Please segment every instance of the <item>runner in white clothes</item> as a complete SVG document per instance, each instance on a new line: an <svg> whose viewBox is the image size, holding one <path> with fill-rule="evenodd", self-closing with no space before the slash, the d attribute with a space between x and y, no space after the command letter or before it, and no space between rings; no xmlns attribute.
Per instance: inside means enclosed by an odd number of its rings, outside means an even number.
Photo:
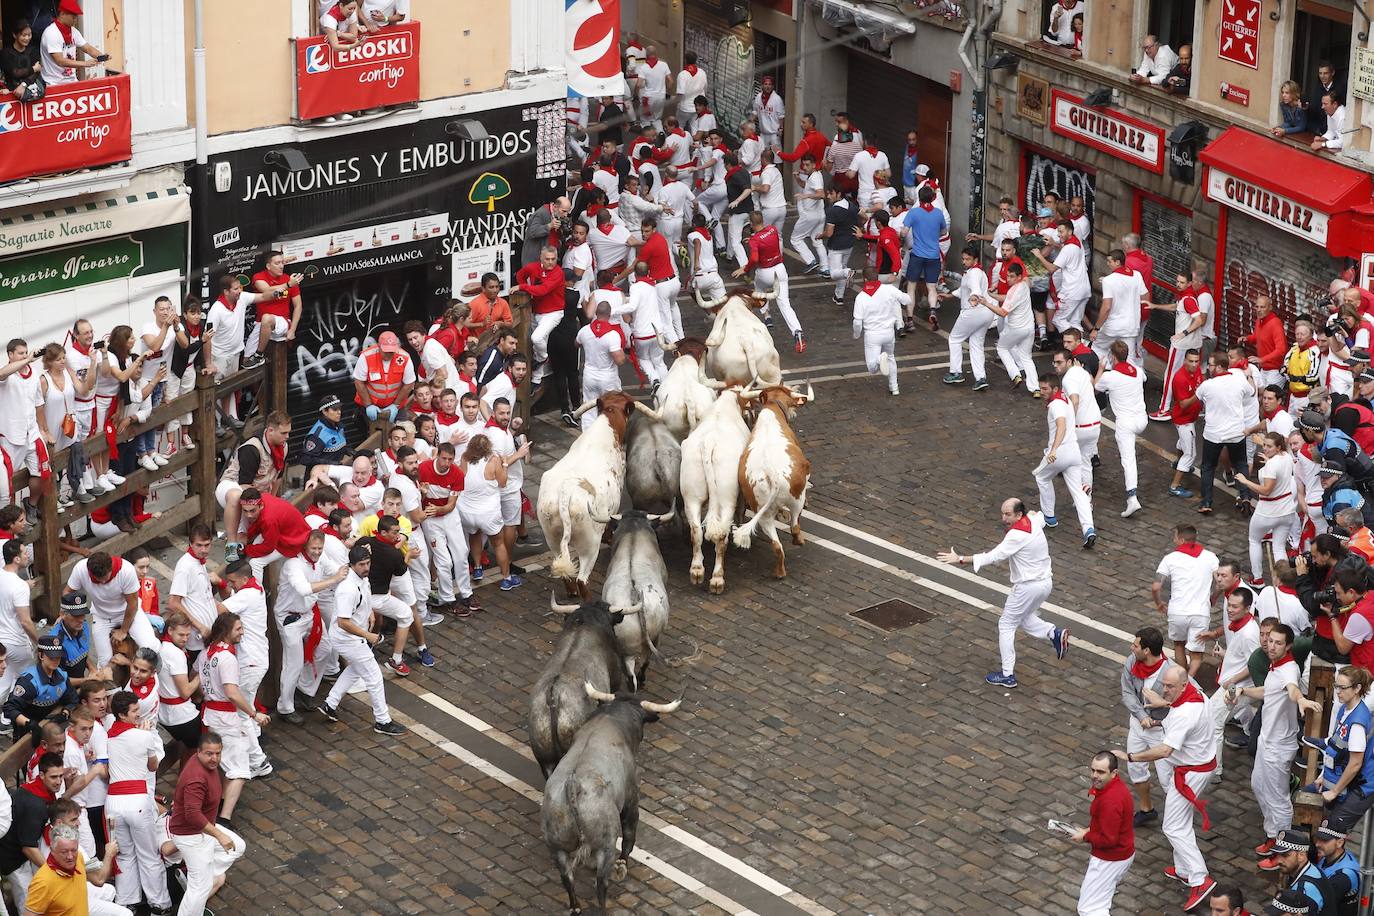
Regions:
<svg viewBox="0 0 1374 916"><path fill-rule="evenodd" d="M1215 740L1212 716L1207 699L1189 679L1184 668L1176 665L1169 668L1162 677L1162 698L1170 704L1169 715L1162 721L1162 736L1159 744L1137 752L1113 750L1118 759L1127 762L1156 763L1156 771L1167 792L1161 828L1172 847L1174 865L1165 872L1188 886L1190 892L1183 909L1190 912L1200 906L1216 887L1215 881L1208 875L1206 863L1198 847L1193 824L1195 811L1201 813L1203 830L1209 830L1211 825L1202 796L1211 780L1215 765Z"/></svg>
<svg viewBox="0 0 1374 916"><path fill-rule="evenodd" d="M1129 363L1129 348L1122 342L1114 342L1111 348L1111 365L1100 363L1094 386L1095 390L1106 394L1115 420L1115 439L1122 464L1126 503L1120 517L1127 518L1139 511L1141 507L1137 494L1138 472L1136 449L1136 438L1144 432L1148 422L1143 390L1146 377L1144 371Z"/></svg>
<svg viewBox="0 0 1374 916"><path fill-rule="evenodd" d="M1109 273L1102 278L1102 299L1097 318L1098 325L1090 334L1093 349L1100 361L1105 361L1114 340L1124 340L1132 347L1131 362L1139 368L1144 360L1134 349L1139 334L1141 304L1148 300L1148 291L1140 274L1125 265L1125 253L1120 249L1112 249L1108 255Z"/></svg>
<svg viewBox="0 0 1374 916"><path fill-rule="evenodd" d="M724 282L720 276L711 234L705 214L697 213L693 216L692 228L686 237L693 269L692 285L697 302L704 308L711 308L724 302L726 295Z"/></svg>
<svg viewBox="0 0 1374 916"><path fill-rule="evenodd" d="M763 76L760 82L761 88L752 101L751 110L758 127L763 145L767 148L775 150L781 148L782 126L785 116L785 108L782 96L774 91L775 84L772 76Z"/></svg>
<svg viewBox="0 0 1374 916"><path fill-rule="evenodd" d="M1088 550L1095 544L1097 537L1093 525L1091 501L1083 481L1082 470L1084 464L1073 429L1074 417L1072 405L1061 389L1059 377L1052 371L1040 375L1039 392L1046 402L1048 422L1048 445L1043 458L1033 472L1038 488L1045 527L1056 528L1054 478L1062 475L1076 510L1083 533L1083 547Z"/></svg>
<svg viewBox="0 0 1374 916"><path fill-rule="evenodd" d="M896 332L903 326L903 307L910 304L910 297L894 284L879 283L876 267L868 266L865 270L865 283L855 300L853 319L853 332L855 340L862 337L866 367L869 374L886 374L891 396L899 394L895 353Z"/></svg>
<svg viewBox="0 0 1374 916"><path fill-rule="evenodd" d="M333 590L347 576L348 568L334 564L324 554L326 533L317 529L308 536L302 555L288 559L283 563L273 611L281 641L282 651L278 698L276 706L279 717L295 725L304 724L304 719L296 710L296 692L313 699L325 672L331 651L326 630L330 622L325 619L319 597L321 593Z"/></svg>
<svg viewBox="0 0 1374 916"><path fill-rule="evenodd" d="M1024 277L1024 269L1020 263L1007 264L1007 274L1010 284L1005 295L990 294L980 298L981 304L1003 319L999 326L997 352L1011 379L1012 389L1025 386L1039 396L1039 391L1035 387L1036 372L1031 353L1034 340L1034 317L1029 286Z"/></svg>
<svg viewBox="0 0 1374 916"><path fill-rule="evenodd" d="M708 80L706 71L699 67L696 52L688 50L682 53L683 69L676 75L675 91L678 101L676 118L681 123L687 123L696 116L695 100L700 96L704 97L707 90Z"/></svg>
<svg viewBox="0 0 1374 916"><path fill-rule="evenodd" d="M1167 634L1174 647L1174 661L1192 674L1201 664L1205 647L1201 637L1209 628L1213 577L1220 564L1217 556L1197 542L1197 531L1194 526L1185 524L1173 528L1173 550L1162 558L1156 569L1152 585L1152 596L1156 609L1166 617ZM1168 603L1164 603L1163 590L1168 586Z"/></svg>
<svg viewBox="0 0 1374 916"><path fill-rule="evenodd" d="M1101 412L1097 403L1093 377L1078 361L1071 351L1062 349L1055 352L1052 358L1053 370L1061 376L1061 386L1074 411L1074 432L1082 459L1082 476L1085 490L1091 495L1093 484L1093 470L1100 461L1098 457L1098 446L1101 429Z"/></svg>
<svg viewBox="0 0 1374 916"><path fill-rule="evenodd" d="M132 692L122 691L114 696L111 705L113 720L108 733L109 790L104 808L112 839L117 843L116 903L131 908L144 898L155 911L170 912L170 900L156 836L157 806L148 788L150 775L155 774L164 753L162 740L156 730L139 727L139 702Z"/></svg>
<svg viewBox="0 0 1374 916"><path fill-rule="evenodd" d="M139 580L132 564L100 550L77 562L62 593L83 592L89 600L92 612L92 648L97 669L105 667L112 657L111 632L118 630L124 631L140 647L156 649L159 641L147 616L138 605Z"/></svg>
<svg viewBox="0 0 1374 916"><path fill-rule="evenodd" d="M231 820L245 781L251 778L250 755L258 742L253 728L269 724L270 718L256 709L240 688L240 669L237 652L245 628L236 613L226 612L218 617L207 641L207 648L198 661L198 674L203 695L202 718L205 727L220 734L224 742L221 766L225 780L222 799L222 817Z"/></svg>
<svg viewBox="0 0 1374 916"><path fill-rule="evenodd" d="M959 314L949 335L949 372L941 381L946 384L960 384L965 380L962 371L964 345L968 347L970 363L974 378L973 391L983 390L989 387L986 376L985 340L987 332L995 324L995 315L981 304L989 295L988 275L981 266L978 245L967 245L960 257L964 268L957 295L960 303Z"/></svg>
<svg viewBox="0 0 1374 916"><path fill-rule="evenodd" d="M464 475L455 462L457 450L453 442L445 441L439 444L432 459L422 463L419 468L418 481L428 516L421 524L422 534L429 540L430 553L434 560L440 610L449 610L462 619L474 612L483 609L474 597L468 564L468 539L462 527L462 521L456 509L458 496L464 485ZM463 442L481 432L475 431L464 435ZM501 409L497 405L494 414Z"/></svg>
<svg viewBox="0 0 1374 916"><path fill-rule="evenodd" d="M761 166L759 174L754 183L755 190L758 195L758 204L765 224L773 227L781 234L786 215L787 205L785 194L785 185L783 175L775 163L775 153L770 149L765 149L761 156Z"/></svg>
<svg viewBox="0 0 1374 916"><path fill-rule="evenodd" d="M224 605L215 598L207 567L207 563L215 533L208 525L198 523L191 528L187 551L179 558L174 570L167 606L170 611L185 613L193 629L187 647L188 651L197 655L205 648L204 639Z"/></svg>
<svg viewBox="0 0 1374 916"><path fill-rule="evenodd" d="M1052 261L1046 259L1041 249L1032 249L1033 253L1052 274L1057 292L1059 304L1053 315L1053 324L1061 333L1069 328L1081 328L1087 303L1091 297L1091 283L1088 273L1083 246L1075 234L1072 222L1062 218L1055 226L1061 247Z"/></svg>
<svg viewBox="0 0 1374 916"><path fill-rule="evenodd" d="M986 676L985 681L991 685L1010 688L1019 686L1014 673L1016 632L1019 627L1035 638L1049 640L1058 659L1064 659L1069 647L1069 629L1055 627L1038 616L1038 611L1052 591L1052 566L1045 532L1044 516L1037 512L1028 512L1021 499L1009 498L1001 504L1001 519L1007 530L1002 542L994 549L968 557L957 554L952 548L937 555L939 561L957 565L972 564L975 573L987 566L1006 560L1009 566L1011 586L998 626L1001 669Z"/></svg>
<svg viewBox="0 0 1374 916"><path fill-rule="evenodd" d="M269 667L268 610L264 589L254 576L249 562L245 559L227 565L223 577L233 592L224 602L226 613L236 614L242 627L241 637L236 646L237 682L240 693L249 706L255 708L256 695ZM260 746L261 725L255 715L250 715L244 725L250 738L247 750L250 778L261 778L272 775L273 767Z"/></svg>
<svg viewBox="0 0 1374 916"><path fill-rule="evenodd" d="M752 231L748 241L748 260L732 273L733 277L742 278L750 269L754 269L754 289L757 294L771 294L794 341L794 348L797 353L804 353L807 348L806 338L790 301L788 276L783 258L781 238L776 228L764 225L761 212L754 211L749 214ZM772 327L766 303L762 315L766 325Z"/></svg>
<svg viewBox="0 0 1374 916"><path fill-rule="evenodd" d="M822 277L830 279L830 272L825 244L821 237L825 224L826 196L824 174L817 168L814 156L807 154L801 159L799 168L794 174L795 187L793 196L797 209L797 217L789 241L793 249L806 266L805 273L811 273L819 270Z"/></svg>
<svg viewBox="0 0 1374 916"><path fill-rule="evenodd" d="M658 337L665 332L655 284L646 262L640 260L635 266L635 277L630 287L628 302L631 319L631 335L636 356L641 370L655 389L666 377L668 369L664 361L664 353ZM665 333L671 333L670 327Z"/></svg>
<svg viewBox="0 0 1374 916"><path fill-rule="evenodd" d="M1239 472L1235 474L1236 483L1251 489L1258 501L1249 523L1249 553L1253 580L1261 585L1267 577L1264 549L1265 538L1270 539L1271 556L1281 556L1286 550L1289 536L1298 523L1296 487L1294 479L1294 460L1288 448L1286 437L1276 432L1265 433L1259 449L1264 461L1256 481Z"/></svg>
<svg viewBox="0 0 1374 916"><path fill-rule="evenodd" d="M596 319L578 331L575 341L584 354L584 364L582 388L582 404L595 403L601 394L620 389L619 367L626 361L625 350L629 346L622 329L611 324L611 308L605 301L597 303ZM581 426L585 431L599 415L599 410L594 406L582 413Z"/></svg>
<svg viewBox="0 0 1374 916"><path fill-rule="evenodd" d="M28 566L29 561L23 544L16 538L4 541L2 554L4 565L0 572L0 642L5 648L5 665L0 674L0 695L8 698L17 678L35 663L35 652L38 636L31 612L31 583L20 578L18 571Z"/></svg>
<svg viewBox="0 0 1374 916"><path fill-rule="evenodd" d="M200 689L198 676L191 676L188 655L185 647L193 629L190 619L181 612L171 612L165 619L164 638L159 647L159 664L156 670L156 681L158 700L158 722L181 746L182 759L190 755L199 744L202 727L199 710L190 698Z"/></svg>
<svg viewBox="0 0 1374 916"><path fill-rule="evenodd" d="M371 550L367 544L358 544L351 548L348 556L350 572L335 589L336 616L330 636L332 643L346 667L319 710L327 720L339 722L338 705L356 682L361 681L367 687L374 719L373 731L390 736L402 735L406 730L391 719L386 701L383 677L372 648L382 641L381 634L372 632L371 586L368 578L371 565Z"/></svg>
<svg viewBox="0 0 1374 916"><path fill-rule="evenodd" d="M1186 355L1190 350L1201 348L1203 340L1203 328L1209 318L1202 309L1190 286L1190 274L1180 272L1174 277L1180 295L1175 303L1151 303L1151 310L1174 311L1174 332L1170 339L1170 347L1162 380L1163 392L1159 408L1150 418L1163 421L1172 419L1173 392L1171 383L1174 375L1183 366Z"/></svg>
<svg viewBox="0 0 1374 916"><path fill-rule="evenodd" d="M1219 663L1218 690L1210 697L1215 727L1216 779L1220 780L1223 773L1224 733L1226 722L1233 718L1246 729L1256 712L1255 702L1239 694L1239 690L1253 686L1248 664L1251 655L1261 644L1259 622L1252 613L1253 594L1245 589L1236 589L1226 599L1226 621L1219 634L1226 647ZM1226 702L1226 697L1233 692L1237 694L1234 704Z"/></svg>

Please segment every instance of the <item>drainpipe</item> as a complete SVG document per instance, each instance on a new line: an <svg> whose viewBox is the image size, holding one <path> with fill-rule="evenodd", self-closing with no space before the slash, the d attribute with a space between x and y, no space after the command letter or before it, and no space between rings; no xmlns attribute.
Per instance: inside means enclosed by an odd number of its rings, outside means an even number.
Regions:
<svg viewBox="0 0 1374 916"><path fill-rule="evenodd" d="M974 88L970 151L970 191L968 205L968 232L980 232L983 226L986 175L987 121L988 96L987 75L982 67L970 55L970 44L976 55L975 30L983 32L984 49L992 31L1000 20L1004 0L984 5L980 0L976 8L982 19L982 24L971 20L964 32L958 47L958 54L967 71Z"/></svg>
<svg viewBox="0 0 1374 916"><path fill-rule="evenodd" d="M196 163L194 169L192 240L193 262L187 284L192 289L198 289L202 301L208 301L208 249L204 242L200 224L208 218L210 183L208 160L208 115L207 82L203 28L203 0L194 0L194 30L193 73L195 116L194 130Z"/></svg>

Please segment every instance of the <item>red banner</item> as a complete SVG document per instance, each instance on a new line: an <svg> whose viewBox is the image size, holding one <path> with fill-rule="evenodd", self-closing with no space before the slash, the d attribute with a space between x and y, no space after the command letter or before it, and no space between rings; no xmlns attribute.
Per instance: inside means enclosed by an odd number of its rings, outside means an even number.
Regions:
<svg viewBox="0 0 1374 916"><path fill-rule="evenodd" d="M332 50L323 36L296 40L297 118L307 120L361 110L419 101L420 95L419 51L420 27L419 22L407 22L385 28L379 33L364 36L353 46Z"/></svg>
<svg viewBox="0 0 1374 916"><path fill-rule="evenodd" d="M1261 9L1261 0L1223 0L1218 55L1222 59L1257 70L1259 66L1259 29Z"/></svg>
<svg viewBox="0 0 1374 916"><path fill-rule="evenodd" d="M48 87L45 97L34 102L0 101L0 182L131 160L130 76L121 75Z"/></svg>

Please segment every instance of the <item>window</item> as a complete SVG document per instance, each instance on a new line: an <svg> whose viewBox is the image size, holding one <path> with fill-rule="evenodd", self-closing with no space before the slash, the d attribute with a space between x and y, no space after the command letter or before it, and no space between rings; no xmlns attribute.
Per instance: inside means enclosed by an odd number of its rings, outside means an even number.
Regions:
<svg viewBox="0 0 1374 916"><path fill-rule="evenodd" d="M1072 51L1081 51L1084 31L1088 14L1086 1L1082 0L1043 0L1040 27L1040 36L1045 43Z"/></svg>
<svg viewBox="0 0 1374 916"><path fill-rule="evenodd" d="M1167 45L1176 53L1182 45L1192 43L1195 6L1195 0L1151 0L1147 20L1147 31L1157 37L1161 44Z"/></svg>
<svg viewBox="0 0 1374 916"><path fill-rule="evenodd" d="M1310 109L1320 109L1320 84L1318 78L1318 68L1324 61L1333 65L1336 72L1336 83L1343 87L1347 85L1347 79L1352 28L1352 13L1348 10L1343 11L1303 0L1298 5L1295 24L1291 78L1302 86L1304 98Z"/></svg>

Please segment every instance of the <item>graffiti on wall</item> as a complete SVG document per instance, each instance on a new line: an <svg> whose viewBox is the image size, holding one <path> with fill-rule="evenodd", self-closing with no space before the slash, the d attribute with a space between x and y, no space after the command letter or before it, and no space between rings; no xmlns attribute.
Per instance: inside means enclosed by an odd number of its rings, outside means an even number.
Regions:
<svg viewBox="0 0 1374 916"><path fill-rule="evenodd" d="M1330 280L1339 275L1340 266L1323 250L1298 240L1281 230L1241 216L1233 216L1229 223L1226 260L1222 277L1223 287L1221 295L1223 322L1218 334L1225 340L1235 340L1250 333L1254 324L1253 303L1259 295L1270 297L1277 313L1287 324L1299 315L1310 312L1318 299L1326 295Z"/></svg>
<svg viewBox="0 0 1374 916"><path fill-rule="evenodd" d="M1082 197L1085 203L1085 213L1095 225L1095 192L1092 175L1065 165L1055 160L1033 153L1028 153L1026 173L1026 206L1038 206L1045 193L1052 191L1065 201L1077 196Z"/></svg>
<svg viewBox="0 0 1374 916"><path fill-rule="evenodd" d="M734 134L738 126L750 112L754 96L758 90L755 75L755 52L753 46L747 46L737 35L703 28L693 28L686 31L683 49L695 51L710 75L707 94L718 124L724 129Z"/></svg>

